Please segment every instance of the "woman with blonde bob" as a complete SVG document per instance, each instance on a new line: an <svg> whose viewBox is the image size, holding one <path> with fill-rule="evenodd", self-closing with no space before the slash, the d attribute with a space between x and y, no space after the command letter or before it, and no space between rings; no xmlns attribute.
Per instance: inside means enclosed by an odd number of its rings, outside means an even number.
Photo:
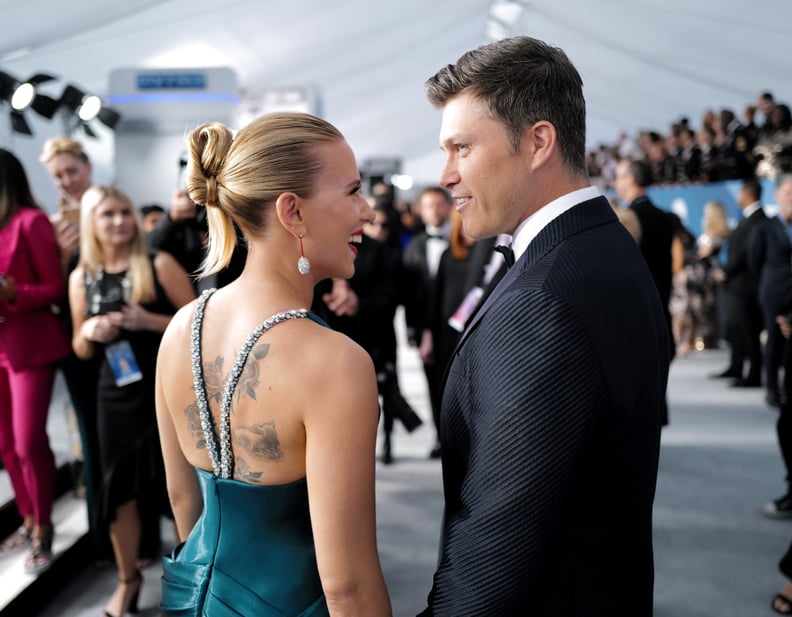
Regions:
<svg viewBox="0 0 792 617"><path fill-rule="evenodd" d="M241 229L248 246L248 258L240 278L178 311L165 334L158 361L157 410L170 498L181 544L164 563L162 612L165 616L210 614L318 616L391 615L390 604L377 553L374 491L375 443L378 419L377 385L370 355L348 338L324 326L309 310L315 284L322 279L352 277L362 227L373 219L373 211L360 194L361 182L354 155L339 131L324 120L301 113L275 113L258 118L233 137L229 128L213 122L190 133L187 187L191 198L208 209L209 245L203 275L214 273L228 263L235 243L234 225Z"/></svg>
<svg viewBox="0 0 792 617"><path fill-rule="evenodd" d="M151 256L146 249L139 215L129 198L118 189L106 185L89 188L82 197L81 216L80 261L69 277L69 298L73 322L72 345L77 356L84 359L100 357L100 368L96 394L102 479L98 508L100 524L107 526L119 574L119 583L105 610L106 617L118 617L136 610L142 578L136 566L140 538L141 512L150 512L163 502L165 489L162 483L162 462L157 430L154 397L155 362L161 337L175 310L195 298L190 278L173 257L163 251Z"/></svg>

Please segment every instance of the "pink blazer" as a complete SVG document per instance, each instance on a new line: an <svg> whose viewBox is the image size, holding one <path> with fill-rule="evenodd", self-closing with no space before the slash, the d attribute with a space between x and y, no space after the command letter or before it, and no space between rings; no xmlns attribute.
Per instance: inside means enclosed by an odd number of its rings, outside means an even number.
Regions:
<svg viewBox="0 0 792 617"><path fill-rule="evenodd" d="M43 366L61 359L70 353L71 346L63 326L49 307L65 298L65 286L60 264L59 251L53 227L46 214L38 209L22 206L5 226L0 229L0 272L14 277L17 288L15 303L0 302L0 314L4 319L0 324L0 354L4 355L14 370L22 370Z"/></svg>

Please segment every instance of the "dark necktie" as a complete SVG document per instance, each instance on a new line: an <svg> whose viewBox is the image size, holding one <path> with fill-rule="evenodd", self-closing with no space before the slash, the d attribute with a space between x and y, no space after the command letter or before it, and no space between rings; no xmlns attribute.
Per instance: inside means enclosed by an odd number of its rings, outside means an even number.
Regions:
<svg viewBox="0 0 792 617"><path fill-rule="evenodd" d="M513 250L511 246L499 245L494 247L494 250L502 254L508 269L514 264L515 260L515 256Z"/></svg>

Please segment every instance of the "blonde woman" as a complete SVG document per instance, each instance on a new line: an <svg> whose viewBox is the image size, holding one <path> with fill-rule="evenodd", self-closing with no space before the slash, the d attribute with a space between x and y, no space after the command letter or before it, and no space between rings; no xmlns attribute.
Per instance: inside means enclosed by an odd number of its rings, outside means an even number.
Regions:
<svg viewBox="0 0 792 617"><path fill-rule="evenodd" d="M234 224L243 232L249 250L241 277L178 312L165 333L158 362L157 408L169 493L180 539L187 541L164 561L162 615L229 614L227 606L243 617L274 614L307 617L361 615L387 617L392 613L377 553L374 490L375 443L378 420L378 392L373 363L368 353L347 337L324 326L310 311L315 283L328 278L349 278L354 274L357 249L363 226L375 217L360 193L360 177L353 153L339 131L325 121L307 114L281 113L262 116L233 136L227 127L214 123L197 128L189 137L188 190L191 198L208 209L209 246L203 274L220 271L230 260L236 240Z"/></svg>
<svg viewBox="0 0 792 617"><path fill-rule="evenodd" d="M102 477L98 513L101 524L107 525L119 574L119 583L106 608L106 617L118 617L136 610L142 578L136 566L140 534L140 513L158 507L157 500L164 495L154 401L154 382L156 357L162 334L176 309L195 298L190 278L173 257L163 251L152 256L146 251L139 213L126 195L114 187L96 186L87 190L82 197L80 259L69 280L69 297L73 323L73 349L80 359L98 358L100 369L96 393Z"/></svg>
<svg viewBox="0 0 792 617"><path fill-rule="evenodd" d="M729 237L728 213L724 204L717 201L711 201L704 204L703 215L702 233L697 240L697 252L700 262L700 269L698 276L697 300L694 306L695 318L695 338L697 349L716 349L722 333L718 318L718 303L717 298L719 277L722 277L721 262L721 252Z"/></svg>
<svg viewBox="0 0 792 617"><path fill-rule="evenodd" d="M98 567L107 567L111 554L109 539L96 525L99 487L101 483L100 457L97 432L96 401L93 389L84 385L97 383L98 375L97 362L81 360L72 352L59 363L69 395L80 437L82 460L82 479L85 491L89 536L95 562ZM45 140L39 159L60 191L57 210L50 218L54 227L60 254L60 261L64 282L68 281L69 274L76 267L79 255L80 228L79 224L80 202L83 195L92 184L92 164L81 143L71 137L58 136ZM60 317L71 339L72 325L66 286L64 284L63 299L60 307ZM160 538L157 530L155 538Z"/></svg>

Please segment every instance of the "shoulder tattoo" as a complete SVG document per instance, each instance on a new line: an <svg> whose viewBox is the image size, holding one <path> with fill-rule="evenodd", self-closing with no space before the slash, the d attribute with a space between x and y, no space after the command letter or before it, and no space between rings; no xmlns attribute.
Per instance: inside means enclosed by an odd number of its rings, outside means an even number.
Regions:
<svg viewBox="0 0 792 617"><path fill-rule="evenodd" d="M270 347L270 343L263 343L255 346L252 350L245 364L234 394L238 403L243 395L247 395L254 400L256 400L255 388L260 384L260 369L258 361L264 358L268 353Z"/></svg>

